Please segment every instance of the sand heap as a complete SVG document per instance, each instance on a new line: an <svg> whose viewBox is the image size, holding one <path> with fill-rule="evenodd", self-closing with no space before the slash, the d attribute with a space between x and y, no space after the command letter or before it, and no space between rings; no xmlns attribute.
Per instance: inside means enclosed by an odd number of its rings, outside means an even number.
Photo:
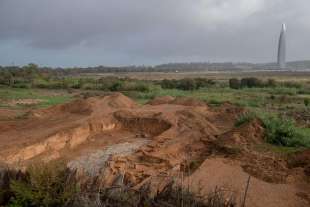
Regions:
<svg viewBox="0 0 310 207"><path fill-rule="evenodd" d="M194 191L202 187L204 191L220 186L225 186L239 195L243 192L245 183L249 175L253 176L253 185L250 189L247 201L247 206L307 206L309 189L309 185L305 183L306 175L303 170L298 170L300 165L288 168L286 160L268 152L257 151L257 146L264 144L264 131L259 120L255 120L238 128L234 126L237 119L245 110L227 103L217 107L209 107L206 103L194 99L166 97L158 98L145 105L141 106L119 92L108 96L83 99L42 110L33 111L31 116L27 119L12 123L0 133L0 161L13 166L23 166L39 160L48 161L58 159L65 160L70 168L78 171L78 176L82 179L89 177L98 177L98 183L105 186L124 185L134 188L139 188L148 183L157 190L162 188L172 178L178 179L185 176L185 182L190 182ZM2 122L0 127L9 124Z"/></svg>

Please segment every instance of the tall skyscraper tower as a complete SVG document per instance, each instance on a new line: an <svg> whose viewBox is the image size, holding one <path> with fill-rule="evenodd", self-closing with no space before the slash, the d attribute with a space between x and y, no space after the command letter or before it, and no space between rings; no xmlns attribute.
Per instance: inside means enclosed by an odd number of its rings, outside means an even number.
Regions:
<svg viewBox="0 0 310 207"><path fill-rule="evenodd" d="M286 26L283 22L282 27L279 40L278 51L278 65L280 69L284 69L286 66Z"/></svg>

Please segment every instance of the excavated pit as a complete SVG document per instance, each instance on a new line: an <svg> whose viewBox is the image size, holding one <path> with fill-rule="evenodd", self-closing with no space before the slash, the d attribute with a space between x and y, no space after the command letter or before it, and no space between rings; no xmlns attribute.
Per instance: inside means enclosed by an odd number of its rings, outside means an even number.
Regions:
<svg viewBox="0 0 310 207"><path fill-rule="evenodd" d="M119 123L120 127L127 130L132 131L146 137L152 137L157 136L161 134L165 131L169 129L172 125L168 122L164 120L160 117L161 113L156 113L144 114L134 113L129 111L121 110L123 111L118 111L114 113L114 116Z"/></svg>

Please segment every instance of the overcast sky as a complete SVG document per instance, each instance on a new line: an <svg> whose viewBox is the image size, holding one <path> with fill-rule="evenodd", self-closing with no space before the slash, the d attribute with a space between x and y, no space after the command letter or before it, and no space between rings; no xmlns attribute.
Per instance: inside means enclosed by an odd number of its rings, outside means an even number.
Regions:
<svg viewBox="0 0 310 207"><path fill-rule="evenodd" d="M232 61L266 62L275 61L278 39L282 22L287 24L287 38L288 60L310 59L310 0L0 0L0 65L21 65L33 62L41 65L54 66L77 66L151 64L156 64L169 62L210 61L215 62Z"/></svg>

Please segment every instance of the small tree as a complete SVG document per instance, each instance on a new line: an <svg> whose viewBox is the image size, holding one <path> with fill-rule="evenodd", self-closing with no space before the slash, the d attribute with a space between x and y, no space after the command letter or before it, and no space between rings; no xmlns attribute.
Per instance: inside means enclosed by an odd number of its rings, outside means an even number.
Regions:
<svg viewBox="0 0 310 207"><path fill-rule="evenodd" d="M24 73L24 77L31 85L32 88L35 79L40 76L39 74L39 70L37 65L33 63L32 63L28 64L29 65L23 67L24 71L25 75Z"/></svg>

